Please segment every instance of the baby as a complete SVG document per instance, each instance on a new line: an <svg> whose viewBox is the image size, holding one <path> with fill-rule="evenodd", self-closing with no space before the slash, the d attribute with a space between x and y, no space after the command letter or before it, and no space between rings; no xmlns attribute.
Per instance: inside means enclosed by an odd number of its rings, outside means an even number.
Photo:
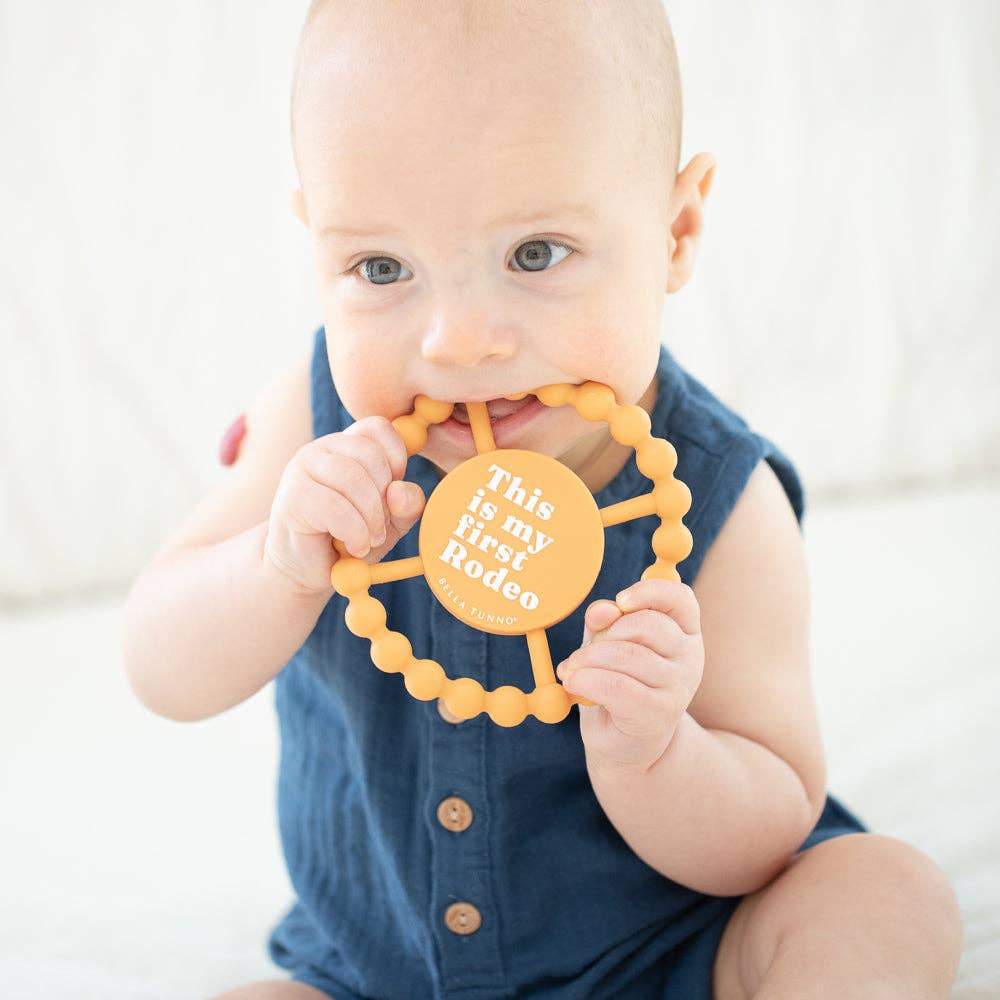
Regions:
<svg viewBox="0 0 1000 1000"><path fill-rule="evenodd" d="M175 720L205 719L243 701L274 678L281 743L277 817L296 902L269 933L269 955L292 976L226 991L227 1000L278 998L680 998L945 997L957 971L962 923L945 873L910 844L871 832L827 791L824 756L810 689L803 487L790 460L686 371L659 340L663 300L691 277L715 160L701 152L679 171L681 83L662 0L425 0L421 3L314 1L302 32L292 97L292 141L300 185L293 206L311 236L324 325L247 409L243 441L230 440L228 473L137 577L126 605L124 656L131 687L150 711ZM638 404L679 455L675 476L690 488L693 548L673 579L639 578L650 561L654 515L607 528L605 562L587 600L547 632L558 678L578 701L563 722L498 726L484 713L462 720L441 700L420 701L373 663L370 642L345 626L346 599L331 586L335 538L367 563L417 556L415 525L439 480L476 453L464 401L487 402L497 447L540 451L574 470L601 508L650 491L631 450L569 405L545 407L530 392L546 384L605 382L621 404ZM390 626L450 674L530 689L531 668L524 640L471 629L451 615L420 578L378 584ZM390 420L411 411L417 394L458 404L411 457Z"/></svg>

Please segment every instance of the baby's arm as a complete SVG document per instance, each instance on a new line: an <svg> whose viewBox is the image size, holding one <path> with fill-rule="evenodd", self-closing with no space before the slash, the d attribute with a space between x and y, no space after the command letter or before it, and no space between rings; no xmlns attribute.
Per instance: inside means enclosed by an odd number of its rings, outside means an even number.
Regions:
<svg viewBox="0 0 1000 1000"><path fill-rule="evenodd" d="M762 461L708 553L693 587L699 606L706 655L702 681L663 755L644 773L587 764L591 781L604 810L629 845L649 865L680 884L717 896L742 895L763 886L781 869L814 826L825 801L826 778L824 757L808 677L808 578L800 530L782 488L767 463Z"/></svg>
<svg viewBox="0 0 1000 1000"><path fill-rule="evenodd" d="M228 469L222 483L207 496L134 580L124 612L123 652L127 676L138 698L153 712L177 720L203 719L245 700L272 677L304 641L330 595L296 590L262 555L268 528L268 514L282 470L296 449L310 439L308 357L302 357L264 389L247 412L248 431L237 462Z"/></svg>
<svg viewBox="0 0 1000 1000"><path fill-rule="evenodd" d="M330 596L299 591L261 555L268 525L265 521L220 542L185 548L149 565L135 581L126 606L123 651L129 682L140 701L154 713L180 721L194 721L212 716L247 699L274 676L304 642Z"/></svg>
<svg viewBox="0 0 1000 1000"><path fill-rule="evenodd" d="M420 516L422 493L414 484L387 486L405 471L406 447L389 421L371 416L342 432L312 440L308 355L269 384L248 411L246 436L224 482L211 492L135 580L127 600L124 618L123 652L127 677L138 699L155 714L182 721L204 719L243 701L275 676L307 638L333 592L329 574L337 557L332 538L344 539L351 553L374 563ZM374 537L385 527L387 531L375 548Z"/></svg>

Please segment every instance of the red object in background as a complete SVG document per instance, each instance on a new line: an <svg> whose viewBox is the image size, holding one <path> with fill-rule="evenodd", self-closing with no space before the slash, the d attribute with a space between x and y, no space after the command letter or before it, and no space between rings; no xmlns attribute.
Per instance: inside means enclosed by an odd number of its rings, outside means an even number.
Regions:
<svg viewBox="0 0 1000 1000"><path fill-rule="evenodd" d="M219 449L219 459L222 464L227 466L233 464L238 456L240 445L246 433L246 418L245 413L241 413L225 432L221 441Z"/></svg>

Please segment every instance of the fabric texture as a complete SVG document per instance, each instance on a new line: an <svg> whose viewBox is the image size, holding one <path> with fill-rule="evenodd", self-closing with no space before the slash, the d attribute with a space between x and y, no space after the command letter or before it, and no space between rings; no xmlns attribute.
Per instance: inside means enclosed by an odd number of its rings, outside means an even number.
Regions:
<svg viewBox="0 0 1000 1000"><path fill-rule="evenodd" d="M371 661L369 639L353 635L345 625L346 598L334 594L312 632L274 681L281 744L277 794L280 834L296 901L269 935L271 960L338 1000L519 997L599 1000L603 998L710 1000L712 962L726 922L741 897L712 897L672 882L637 857L607 818L589 784L577 710L555 725L529 717L517 727L499 727L484 714L454 725L440 716L435 701L421 702L407 693L400 675L382 673ZM805 504L803 487L790 459L688 373L661 344L651 431L671 442L679 455L675 475L690 488L693 504L684 519L694 538L693 552L677 566L684 583L692 584L706 553L761 458L769 462L782 484L801 527ZM493 635L464 626L434 598L422 577L379 584L372 590L387 608L387 625L409 637L415 656L436 659L450 676L474 676L488 691L507 683L530 689L533 675L524 637ZM580 645L586 607L634 583L652 561L651 536L660 521L653 515L607 528L605 561L590 594L572 614L547 630L554 664ZM354 422L335 391L322 326L315 333L311 383L314 436L341 431ZM801 850L829 837L866 830L863 823L831 795ZM639 471L633 455L615 478L594 496L599 508L648 492L651 484ZM457 795L472 807L473 823L460 833L445 829L437 818L438 804ZM473 904L482 916L481 927L469 935L451 932L444 911L459 900ZM429 496L439 481L432 463L416 454L408 460L406 476ZM417 530L411 530L384 558L417 556Z"/></svg>

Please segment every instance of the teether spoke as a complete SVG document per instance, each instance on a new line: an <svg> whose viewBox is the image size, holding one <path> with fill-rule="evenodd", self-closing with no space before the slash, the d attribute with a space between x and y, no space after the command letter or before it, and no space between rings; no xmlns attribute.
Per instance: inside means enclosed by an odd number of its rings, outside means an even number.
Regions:
<svg viewBox="0 0 1000 1000"><path fill-rule="evenodd" d="M372 584L400 580L423 575L424 571L422 556L417 556L377 563L369 567L370 578Z"/></svg>
<svg viewBox="0 0 1000 1000"><path fill-rule="evenodd" d="M496 449L491 422L487 406L484 402L467 402L466 407L477 453L482 454Z"/></svg>
<svg viewBox="0 0 1000 1000"><path fill-rule="evenodd" d="M557 683L551 657L546 629L535 629L525 632L536 690ZM585 705L593 705L593 702L579 695L570 695L570 701Z"/></svg>
<svg viewBox="0 0 1000 1000"><path fill-rule="evenodd" d="M650 492L600 509L603 525L607 527L656 513L656 503L654 493Z"/></svg>
<svg viewBox="0 0 1000 1000"><path fill-rule="evenodd" d="M528 631L524 633L526 638L536 687L555 682L555 676L546 630L542 628Z"/></svg>

